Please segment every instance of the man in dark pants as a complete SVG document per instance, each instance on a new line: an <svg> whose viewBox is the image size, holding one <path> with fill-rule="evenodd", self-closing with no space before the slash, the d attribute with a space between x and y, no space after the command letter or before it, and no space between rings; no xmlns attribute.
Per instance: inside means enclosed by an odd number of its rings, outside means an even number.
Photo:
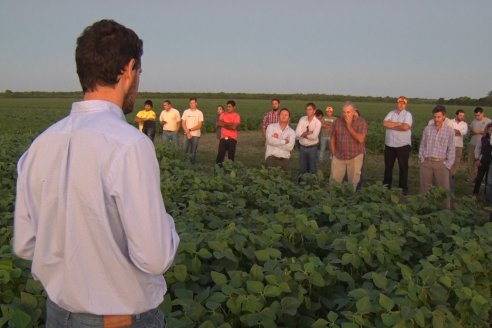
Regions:
<svg viewBox="0 0 492 328"><path fill-rule="evenodd" d="M218 154L216 160L216 164L221 165L225 158L225 154L227 153L230 160L234 162L235 156L238 132L237 134L237 128L240 123L240 115L236 111L236 105L235 101L231 100L227 102L226 111L220 115L217 126L221 128L221 138L219 143Z"/></svg>
<svg viewBox="0 0 492 328"><path fill-rule="evenodd" d="M391 188L392 184L393 169L396 158L398 160L399 170L399 186L405 195L408 194L408 162L411 149L411 129L413 121L411 113L406 110L406 106L408 101L406 97L402 96L398 98L397 105L397 109L392 111L387 114L384 120L384 127L386 128L384 158L385 166L383 184L390 188Z"/></svg>

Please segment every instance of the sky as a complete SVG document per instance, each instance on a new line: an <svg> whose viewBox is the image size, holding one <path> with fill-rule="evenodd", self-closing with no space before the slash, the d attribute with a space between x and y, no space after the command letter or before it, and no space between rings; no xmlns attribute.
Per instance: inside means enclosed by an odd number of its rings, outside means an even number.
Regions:
<svg viewBox="0 0 492 328"><path fill-rule="evenodd" d="M113 19L135 31L144 42L143 69L139 91L158 92L205 92L284 93L315 93L363 96L400 96L427 98L485 97L492 88L492 1L488 0L271 0L201 0L161 1L91 0L80 1L50 0L38 1L4 0L0 2L0 91L81 91L76 73L74 55L76 39L85 27L103 18Z"/></svg>

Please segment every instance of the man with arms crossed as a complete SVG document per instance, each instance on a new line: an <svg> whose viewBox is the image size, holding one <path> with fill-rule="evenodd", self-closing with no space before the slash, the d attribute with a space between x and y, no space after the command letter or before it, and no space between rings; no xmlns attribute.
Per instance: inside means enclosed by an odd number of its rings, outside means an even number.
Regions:
<svg viewBox="0 0 492 328"><path fill-rule="evenodd" d="M162 127L163 128L162 137L163 142L171 142L178 147L178 134L180 127L180 120L181 122L180 114L178 110L172 107L172 102L166 99L163 103L163 110L160 115L159 119Z"/></svg>
<svg viewBox="0 0 492 328"><path fill-rule="evenodd" d="M222 113L217 123L221 128L221 138L219 143L218 154L216 160L216 164L222 165L226 152L228 155L228 159L234 162L236 149L238 135L237 128L240 123L240 115L236 111L236 104L234 100L229 100L226 105L226 112Z"/></svg>
<svg viewBox="0 0 492 328"><path fill-rule="evenodd" d="M450 171L451 177L451 189L454 190L454 178L457 171L458 171L461 160L463 148L463 137L467 134L468 130L468 126L465 120L465 112L460 109L455 112L455 119L451 121L450 125L454 130L455 138L454 136L455 150L455 159Z"/></svg>
<svg viewBox="0 0 492 328"><path fill-rule="evenodd" d="M184 149L185 153L189 154L191 158L191 163L195 164L196 160L196 153L199 141L201 134L201 129L203 121L203 113L197 107L198 102L196 98L190 98L189 102L190 108L184 111L182 117L182 126L185 134Z"/></svg>
<svg viewBox="0 0 492 328"><path fill-rule="evenodd" d="M365 140L367 133L367 123L360 117L354 118L356 108L352 102L346 102L343 107L342 112L342 117L336 120L333 125L330 140L331 151L333 155L331 170L330 181L338 183L342 183L346 174L349 182L348 183L352 185L355 192L360 179L365 147Z"/></svg>
<svg viewBox="0 0 492 328"><path fill-rule="evenodd" d="M294 130L289 126L290 118L290 111L286 108L282 108L279 112L279 123L270 124L267 128L266 133L266 141L265 164L268 167L279 167L286 171L289 169L289 161L291 154L291 152L295 144L296 135Z"/></svg>
<svg viewBox="0 0 492 328"><path fill-rule="evenodd" d="M48 295L46 327L165 326L164 314L158 308L167 289L163 274L172 264L179 242L172 216L166 213L160 189L159 168L153 144L148 138L126 122L124 115L131 112L137 95L141 70L142 42L133 31L111 20L102 20L85 29L77 40L76 57L77 72L84 94L84 101L73 103L70 115L50 127L37 138L19 160L14 225L14 251L21 258L32 260L32 277L40 280Z"/></svg>
<svg viewBox="0 0 492 328"><path fill-rule="evenodd" d="M301 117L296 128L296 136L299 140L300 147L299 148L300 170L300 177L305 173L309 173L316 174L317 170L317 150L319 139L318 139L321 127L321 122L315 116L316 107L314 103L306 103L306 116Z"/></svg>
<svg viewBox="0 0 492 328"><path fill-rule="evenodd" d="M279 114L280 100L275 98L271 100L272 110L272 111L267 112L264 117L262 126L262 130L264 135L266 134L266 130L269 124L278 123L279 119L278 114Z"/></svg>
<svg viewBox="0 0 492 328"><path fill-rule="evenodd" d="M398 160L399 172L399 186L405 195L408 194L408 163L411 150L411 129L413 121L412 114L405 109L408 101L406 97L402 96L397 99L397 109L390 112L385 117L383 125L386 129L384 156L385 166L383 184L388 186L391 190L394 164L396 159Z"/></svg>
<svg viewBox="0 0 492 328"><path fill-rule="evenodd" d="M424 130L419 149L419 158L421 163L420 168L420 188L421 192L425 192L431 188L434 182L437 187L441 187L449 191L450 189L450 171L455 159L455 149L454 140L455 132L451 127L444 123L445 117L445 107L441 105L437 105L433 110L434 124L427 125ZM450 208L449 200L447 200L447 207Z"/></svg>

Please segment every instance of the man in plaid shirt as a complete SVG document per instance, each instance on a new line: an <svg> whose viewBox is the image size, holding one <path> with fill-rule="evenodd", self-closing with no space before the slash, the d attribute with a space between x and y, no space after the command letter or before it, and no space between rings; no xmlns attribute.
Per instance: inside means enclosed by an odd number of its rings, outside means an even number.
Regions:
<svg viewBox="0 0 492 328"><path fill-rule="evenodd" d="M264 135L266 134L266 130L268 126L268 125L279 122L279 116L280 100L275 98L271 100L272 107L272 111L267 112L264 117L262 125L262 130Z"/></svg>
<svg viewBox="0 0 492 328"><path fill-rule="evenodd" d="M433 110L433 117L434 123L427 126L424 130L419 149L419 158L421 163L420 168L420 188L421 192L425 192L430 189L434 181L436 186L441 187L449 191L450 189L450 171L455 159L454 130L446 124L443 124L445 117L446 111L444 106L438 105Z"/></svg>
<svg viewBox="0 0 492 328"><path fill-rule="evenodd" d="M343 107L342 112L342 118L338 119L333 123L330 140L330 145L333 156L331 167L330 181L341 183L347 173L348 182L353 185L354 192L360 179L365 147L365 141L368 126L364 119L360 117L354 117L355 109L355 105L351 102L346 102Z"/></svg>

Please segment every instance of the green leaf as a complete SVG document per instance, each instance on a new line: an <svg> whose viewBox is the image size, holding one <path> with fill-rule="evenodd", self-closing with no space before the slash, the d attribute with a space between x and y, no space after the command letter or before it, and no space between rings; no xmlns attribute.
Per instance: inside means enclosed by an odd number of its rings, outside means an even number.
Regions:
<svg viewBox="0 0 492 328"><path fill-rule="evenodd" d="M323 328L328 327L328 321L324 319L318 319L310 326L313 328Z"/></svg>
<svg viewBox="0 0 492 328"><path fill-rule="evenodd" d="M294 316L297 314L297 310L301 303L297 298L291 297L286 297L282 298L280 303L281 303L282 312L292 316Z"/></svg>
<svg viewBox="0 0 492 328"><path fill-rule="evenodd" d="M215 271L211 271L210 274L213 281L216 285L223 285L227 284L227 277L223 274Z"/></svg>
<svg viewBox="0 0 492 328"><path fill-rule="evenodd" d="M472 299L470 305L473 311L476 315L481 316L484 314L484 309L486 313L487 308L486 303L487 305L487 300L482 296L480 294L476 294Z"/></svg>
<svg viewBox="0 0 492 328"><path fill-rule="evenodd" d="M32 279L28 279L26 283L25 290L25 291L34 295L39 295L42 293L43 289L43 287L40 281Z"/></svg>
<svg viewBox="0 0 492 328"><path fill-rule="evenodd" d="M25 292L21 292L21 304L27 308L32 309L36 309L38 304L36 297L35 297L31 294Z"/></svg>
<svg viewBox="0 0 492 328"><path fill-rule="evenodd" d="M377 287L381 289L385 289L387 287L388 283L388 281L386 277L376 272L372 272L372 278L375 285Z"/></svg>
<svg viewBox="0 0 492 328"><path fill-rule="evenodd" d="M439 280L442 284L448 288L451 288L452 286L452 281L450 277L448 276L443 276L439 278Z"/></svg>
<svg viewBox="0 0 492 328"><path fill-rule="evenodd" d="M263 292L264 286L262 282L249 280L249 281L246 282L247 289L249 293L253 293L253 294L257 293L261 293Z"/></svg>
<svg viewBox="0 0 492 328"><path fill-rule="evenodd" d="M180 264L174 266L174 275L177 280L181 282L184 282L186 279L188 274L187 271L187 267L184 265Z"/></svg>
<svg viewBox="0 0 492 328"><path fill-rule="evenodd" d="M270 255L268 251L266 250L258 250L254 252L256 257L258 260L263 262L268 260L270 259Z"/></svg>
<svg viewBox="0 0 492 328"><path fill-rule="evenodd" d="M338 314L332 311L330 311L327 316L327 318L331 323L335 323L338 318Z"/></svg>
<svg viewBox="0 0 492 328"><path fill-rule="evenodd" d="M443 312L439 310L435 310L433 313L432 322L432 327L435 328L444 328L445 326L445 316Z"/></svg>
<svg viewBox="0 0 492 328"><path fill-rule="evenodd" d="M367 236L369 240L371 240L375 239L377 234L377 230L375 226L373 225L375 224L370 224L372 225L368 228L367 232Z"/></svg>
<svg viewBox="0 0 492 328"><path fill-rule="evenodd" d="M198 252L197 254L202 258L204 259L208 259L212 258L213 255L212 254L209 250L205 248L201 248Z"/></svg>
<svg viewBox="0 0 492 328"><path fill-rule="evenodd" d="M419 309L417 309L415 314L414 319L415 323L420 327L425 327L425 317L423 311Z"/></svg>
<svg viewBox="0 0 492 328"><path fill-rule="evenodd" d="M264 289L264 295L268 297L275 297L279 296L282 292L280 288L276 286L272 285L266 285Z"/></svg>
<svg viewBox="0 0 492 328"><path fill-rule="evenodd" d="M316 272L311 273L308 278L309 282L315 286L320 287L326 286L323 278L321 274L320 273L315 271Z"/></svg>
<svg viewBox="0 0 492 328"><path fill-rule="evenodd" d="M23 311L19 309L15 309L12 314L12 317L11 322L13 325L13 327L20 328L24 328L28 327L31 321L31 316L27 314Z"/></svg>
<svg viewBox="0 0 492 328"><path fill-rule="evenodd" d="M357 312L361 314L366 314L371 312L372 310L370 299L368 296L366 296L356 302L356 304Z"/></svg>
<svg viewBox="0 0 492 328"><path fill-rule="evenodd" d="M379 303L387 312L391 311L395 304L395 303L392 299L381 293L379 296Z"/></svg>

